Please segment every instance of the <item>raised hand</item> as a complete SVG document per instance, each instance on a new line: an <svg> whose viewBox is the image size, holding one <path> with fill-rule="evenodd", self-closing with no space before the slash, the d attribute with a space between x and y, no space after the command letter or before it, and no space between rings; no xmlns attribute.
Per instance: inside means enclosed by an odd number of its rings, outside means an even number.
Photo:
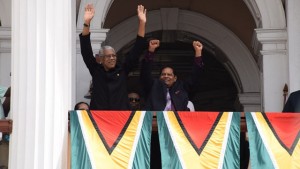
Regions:
<svg viewBox="0 0 300 169"><path fill-rule="evenodd" d="M154 52L156 48L158 48L160 44L160 41L158 40L151 40L149 41L149 45L148 49L150 52Z"/></svg>
<svg viewBox="0 0 300 169"><path fill-rule="evenodd" d="M138 5L137 10L137 14L140 22L146 23L146 14L147 10L145 9L143 5Z"/></svg>
<svg viewBox="0 0 300 169"><path fill-rule="evenodd" d="M87 4L85 8L84 19L84 23L89 25L90 23L90 22L94 16L95 12L95 10L93 4Z"/></svg>
<svg viewBox="0 0 300 169"><path fill-rule="evenodd" d="M201 42L197 41L193 41L193 45L195 52L195 57L199 57L202 56L202 52L203 46Z"/></svg>

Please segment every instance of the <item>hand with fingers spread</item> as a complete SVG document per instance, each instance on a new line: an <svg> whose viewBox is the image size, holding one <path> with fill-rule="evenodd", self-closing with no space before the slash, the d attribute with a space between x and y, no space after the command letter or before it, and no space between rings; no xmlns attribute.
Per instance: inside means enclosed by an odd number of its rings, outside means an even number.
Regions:
<svg viewBox="0 0 300 169"><path fill-rule="evenodd" d="M149 43L149 47L148 48L149 52L155 52L156 48L158 48L160 44L160 41L158 40L150 40Z"/></svg>
<svg viewBox="0 0 300 169"><path fill-rule="evenodd" d="M93 4L87 4L85 8L84 19L84 23L88 25L89 25L93 17L94 17L95 11Z"/></svg>
<svg viewBox="0 0 300 169"><path fill-rule="evenodd" d="M143 5L138 5L137 10L137 14L140 22L145 23L146 23L146 14L147 10L145 9Z"/></svg>
<svg viewBox="0 0 300 169"><path fill-rule="evenodd" d="M202 56L202 52L203 46L201 42L199 41L193 41L193 45L195 52L195 57L201 57Z"/></svg>
<svg viewBox="0 0 300 169"><path fill-rule="evenodd" d="M95 10L93 4L87 4L85 7L84 17L84 21L82 33L83 36L88 35L90 32L90 23L94 16L95 12Z"/></svg>
<svg viewBox="0 0 300 169"><path fill-rule="evenodd" d="M137 15L139 19L138 35L141 37L144 37L145 35L146 15L147 10L145 9L143 5L138 5L137 8Z"/></svg>

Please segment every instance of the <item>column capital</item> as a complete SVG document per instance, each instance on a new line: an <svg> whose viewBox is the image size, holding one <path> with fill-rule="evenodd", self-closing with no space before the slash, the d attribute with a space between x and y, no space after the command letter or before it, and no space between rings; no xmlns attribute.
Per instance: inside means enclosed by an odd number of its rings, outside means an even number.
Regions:
<svg viewBox="0 0 300 169"><path fill-rule="evenodd" d="M9 27L0 27L0 53L11 53L11 28Z"/></svg>
<svg viewBox="0 0 300 169"><path fill-rule="evenodd" d="M262 98L261 100L261 94L257 92L252 92L254 93L242 93L238 94L240 103L242 104L245 112L250 111L262 111L261 102Z"/></svg>
<svg viewBox="0 0 300 169"><path fill-rule="evenodd" d="M252 46L254 49L255 54L260 55L270 55L277 53L286 54L287 44L288 35L287 34L287 30L285 29L255 29L254 32L253 37Z"/></svg>
<svg viewBox="0 0 300 169"><path fill-rule="evenodd" d="M110 30L108 29L92 29L90 30L91 34L91 41L93 52L94 53L98 53L98 52L100 48L102 43L106 40L107 34L107 32ZM77 29L76 32L76 44L79 44L80 44L79 39L79 35L82 31L82 29ZM80 46L78 45L77 46L76 53L79 54L81 54Z"/></svg>

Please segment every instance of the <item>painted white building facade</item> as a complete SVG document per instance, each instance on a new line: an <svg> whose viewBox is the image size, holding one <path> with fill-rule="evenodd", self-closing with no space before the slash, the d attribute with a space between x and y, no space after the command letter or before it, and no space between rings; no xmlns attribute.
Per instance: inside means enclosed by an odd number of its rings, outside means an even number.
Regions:
<svg viewBox="0 0 300 169"><path fill-rule="evenodd" d="M131 17L125 20L110 30L104 29L102 25L110 8L113 4L114 0L82 0L79 8L77 26L75 22L75 2L71 1L52 0L51 2L44 0L0 0L0 17L1 21L0 34L0 85L12 86L12 102L11 117L14 122L10 153L10 168L66 168L67 112L76 102L84 100L84 96L88 90L91 78L81 58L78 35L82 30L84 5L90 2L94 3L97 11L91 25L93 50L96 54L102 42L109 41L117 51L136 37L137 28L133 26L137 20ZM147 33L159 30L182 30L200 35L222 49L230 61L227 67L235 82L239 93L239 100L245 111L258 111L281 112L283 103L283 88L286 83L289 87L289 93L300 89L300 47L300 12L297 8L300 4L300 0L254 0L248 1L244 0L256 23L252 41L252 52L248 49L238 37L222 24L202 14L185 10L163 8L147 12ZM259 56L258 60L253 59L252 54ZM22 139L22 144L17 141ZM203 21L206 25L200 25Z"/></svg>

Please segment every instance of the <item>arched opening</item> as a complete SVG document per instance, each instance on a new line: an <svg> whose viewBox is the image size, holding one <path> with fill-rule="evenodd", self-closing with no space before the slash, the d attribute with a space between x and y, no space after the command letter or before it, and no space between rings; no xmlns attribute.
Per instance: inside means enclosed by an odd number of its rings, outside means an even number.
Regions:
<svg viewBox="0 0 300 169"><path fill-rule="evenodd" d="M216 55L216 57L230 75L234 83L239 96L236 102L238 106L240 101L245 111L245 106L249 106L247 110L252 109L256 111L261 109L260 92L260 78L258 66L249 50L237 36L221 24L212 19L198 13L182 10L164 9L161 11L157 10L148 12L148 19L150 22L147 27L147 34L153 36L152 32L157 32L162 31L161 38L172 39L179 32L184 32L186 33L181 33L177 36L189 37L189 40L196 39L202 39L207 42L208 46L212 46L213 50L212 51L218 52L223 54ZM125 45L130 43L136 37L136 28L131 25L137 25L135 17L132 17L119 24L109 31L105 43L115 47L117 51L121 50ZM163 24L168 22L171 18L161 16L169 12L175 12L179 16L175 18L175 23L171 28ZM169 35L165 32L173 32L173 34ZM174 15L167 15L170 17Z"/></svg>
<svg viewBox="0 0 300 169"><path fill-rule="evenodd" d="M167 30L163 31L150 32L145 36L162 40L159 48L156 52L154 69L152 72L153 77L158 78L160 69L167 65L171 65L176 71L180 80L183 80L189 77L194 59L194 50L191 43L195 40L198 40L202 42L204 46L203 58L205 65L204 69L199 78L201 81L189 94L190 99L193 103L196 111L241 111L241 107L238 101L238 90L231 75L222 63L224 62L228 62L228 60L224 53L216 46L205 38L188 32ZM130 74L128 82L128 91L135 91L139 93L143 96L143 92L140 83L139 77L140 68L138 67ZM132 41L118 51L119 61L123 60L128 53L134 42Z"/></svg>

